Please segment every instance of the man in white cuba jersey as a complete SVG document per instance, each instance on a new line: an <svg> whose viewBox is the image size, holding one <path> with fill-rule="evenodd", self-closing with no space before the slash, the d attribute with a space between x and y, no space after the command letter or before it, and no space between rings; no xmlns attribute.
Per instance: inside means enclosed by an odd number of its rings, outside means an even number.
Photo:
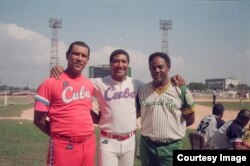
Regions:
<svg viewBox="0 0 250 166"><path fill-rule="evenodd" d="M94 95L97 99L101 115L100 119L99 126L102 131L108 132L114 134L124 134L132 132L136 129L136 118L135 97L140 85L142 84L140 80L133 79L127 76L125 80L121 82L114 80L110 75L105 77L92 79L95 89ZM127 122L128 118L130 123Z"/></svg>
<svg viewBox="0 0 250 166"><path fill-rule="evenodd" d="M224 111L225 110L223 105L220 103L216 103L215 105L214 103L212 110L212 114L210 115L205 116L200 122L197 129L197 133L198 133L204 137L205 141L205 148L209 146L209 142L212 137L215 133L225 122L226 121L222 120L223 115Z"/></svg>
<svg viewBox="0 0 250 166"><path fill-rule="evenodd" d="M182 143L181 139L185 136L186 125L191 125L194 121L194 101L191 93L185 86L179 87L174 86L170 81L168 77L168 73L170 69L170 60L167 54L159 52L157 52L150 55L149 60L149 67L153 81L145 85L142 85L138 93L137 102L138 110L141 116L141 125L142 123L140 147L141 157L141 166L168 166L173 164L173 150L182 149Z"/></svg>
<svg viewBox="0 0 250 166"><path fill-rule="evenodd" d="M127 77L122 83L114 80L109 76L92 80L95 87L99 91L95 91L94 95L97 99L99 106L101 115L99 124L100 132L100 138L99 161L99 165L102 166L114 165L115 166L133 166L134 162L135 142L136 119L135 96L139 87L142 83L140 81Z"/></svg>
<svg viewBox="0 0 250 166"><path fill-rule="evenodd" d="M246 109L241 109L243 110L240 110L235 119L236 120L231 120L225 123L219 129L214 135L211 140L209 144L209 148L212 149L217 149L221 150L222 149L241 150L250 150L250 146L244 142L243 143L243 138L244 134L243 131L244 127L248 124L250 117L250 111Z"/></svg>
<svg viewBox="0 0 250 166"><path fill-rule="evenodd" d="M100 113L100 119L99 126L100 130L99 151L99 166L133 166L134 164L135 143L136 121L136 112L135 99L138 90L142 82L138 80L130 78L127 75L130 58L128 53L125 50L119 49L112 52L110 56L110 60L111 76L107 76L103 78L98 78L92 79L95 88L94 93L99 105Z"/></svg>

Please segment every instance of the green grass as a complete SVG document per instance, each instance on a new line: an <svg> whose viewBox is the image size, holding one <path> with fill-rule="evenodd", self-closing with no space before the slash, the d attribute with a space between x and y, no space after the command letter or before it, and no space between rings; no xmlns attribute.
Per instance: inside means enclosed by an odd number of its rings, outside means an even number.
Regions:
<svg viewBox="0 0 250 166"><path fill-rule="evenodd" d="M25 165L34 166L44 166L46 162L48 143L49 137L48 137L40 131L33 125L32 121L24 120L0 120L0 165L9 166L17 165L20 166L27 166ZM20 116L23 110L34 107L29 103L28 105L12 105L5 107L0 107L0 117L16 116ZM233 110L238 110L242 108L250 108L250 102L246 102L242 106L240 102L221 102L225 107L226 109ZM194 130L187 130L186 136L183 140L183 149L190 149L190 145L188 141L187 134ZM140 166L140 159L139 148L137 148L135 159L135 166ZM211 102L196 102L199 104L211 107ZM137 140L139 140L140 134L137 134ZM98 139L98 132L96 129L97 141Z"/></svg>
<svg viewBox="0 0 250 166"><path fill-rule="evenodd" d="M25 120L0 120L0 159L0 165L9 166L17 165L20 166L27 166L25 165L34 166L44 166L46 162L46 158L48 145L49 137L41 132L35 127L31 121ZM135 166L140 166L140 161L139 148L137 148L137 152L135 158ZM186 136L183 141L184 149L189 149L190 147ZM139 133L137 136L138 140L140 136ZM95 133L98 133L97 129ZM190 132L190 130L187 131ZM97 138L98 141L98 135Z"/></svg>
<svg viewBox="0 0 250 166"><path fill-rule="evenodd" d="M0 165L9 166L17 165L20 166L30 165L35 166L45 165L44 161L46 160L47 147L48 137L40 132L33 124L31 121L25 120L0 120L0 161Z"/></svg>
<svg viewBox="0 0 250 166"><path fill-rule="evenodd" d="M46 165L47 150L48 146L49 137L42 133L39 129L35 127L32 121L26 120L0 120L0 165L7 166L11 166L15 165L22 166L42 166ZM20 116L22 111L23 110L32 107L31 105L23 105L19 106L15 105L11 105L13 106L1 107L0 116ZM139 148L137 148L135 159L135 166L140 166L140 160ZM184 149L190 149L190 145L186 136L183 140ZM137 135L137 139L139 142L140 136L139 131ZM96 130L97 140L98 141L98 130ZM188 133L192 130L188 130L187 133Z"/></svg>
<svg viewBox="0 0 250 166"><path fill-rule="evenodd" d="M24 105L15 105L1 106L0 109L0 117L20 117L22 113L23 110L28 109L33 107L33 104L26 104Z"/></svg>
<svg viewBox="0 0 250 166"><path fill-rule="evenodd" d="M9 166L15 165L22 166L30 165L35 166L41 166L46 165L46 159L48 144L49 137L48 137L40 131L33 125L32 121L24 120L0 120L0 165ZM16 116L20 116L23 110L33 107L33 105L30 104L26 105L12 105L5 107L0 107L0 117ZM250 102L246 102L242 106L240 102L221 102L225 107L227 109L234 110L238 110L242 108L250 108ZM187 137L188 133L194 131L188 129L186 135L186 136L183 140L183 149L190 149L190 145ZM139 148L137 148L135 159L135 166L140 166L140 157ZM196 102L199 104L211 107L211 102ZM139 140L140 134L138 132L137 137L138 142ZM98 132L96 129L97 140L98 142Z"/></svg>
<svg viewBox="0 0 250 166"><path fill-rule="evenodd" d="M230 102L224 101L217 101L224 105L225 109L229 110L233 110L238 111L241 109L246 108L246 109L250 109L250 101L245 102L247 101L245 101L242 105L239 101L233 101L235 102L231 101ZM196 102L197 104L207 106L212 107L212 106L211 102Z"/></svg>

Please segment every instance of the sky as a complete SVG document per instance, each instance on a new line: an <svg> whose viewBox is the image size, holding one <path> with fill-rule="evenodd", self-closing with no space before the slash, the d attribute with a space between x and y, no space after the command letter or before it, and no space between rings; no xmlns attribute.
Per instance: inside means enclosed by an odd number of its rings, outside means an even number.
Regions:
<svg viewBox="0 0 250 166"><path fill-rule="evenodd" d="M148 67L148 56L153 53L161 51L163 32L159 27L160 20L172 20L172 29L167 31L168 47L168 52L171 59L171 67L170 76L177 74L181 74L185 79L187 83L194 82L205 83L205 79L222 78L227 78L232 77L241 80L241 83L250 85L250 76L248 75L250 68L250 1L234 1L178 0L174 1L160 0L24 0L0 0L0 85L16 86L36 88L43 81L49 76L50 65L52 28L49 27L49 19L52 18L62 19L62 28L58 29L58 50L60 65L66 68L66 62L65 53L68 47L73 41L80 40L85 42L91 47L91 53L89 62L83 73L88 77L88 67L94 65L109 64L109 55L116 49L125 49L129 54L131 59L130 66L132 69L132 77L148 82L152 80Z"/></svg>

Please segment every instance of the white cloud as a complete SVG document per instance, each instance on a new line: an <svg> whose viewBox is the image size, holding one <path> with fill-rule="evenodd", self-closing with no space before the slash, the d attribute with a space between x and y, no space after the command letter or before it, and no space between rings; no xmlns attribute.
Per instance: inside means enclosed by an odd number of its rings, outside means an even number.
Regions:
<svg viewBox="0 0 250 166"><path fill-rule="evenodd" d="M8 24L0 23L0 83L12 86L26 86L27 82L29 83L29 87L37 87L43 80L49 76L49 68L51 44L50 38L28 29L26 29L15 24ZM205 79L210 78L215 78L235 76L236 78L241 79L243 83L249 84L249 77L250 51L245 51L234 56L228 56L214 59L209 56L205 59L192 58L191 56L174 55L170 57L172 64L170 75L179 74L183 75L187 82L204 82ZM152 81L148 67L148 55L140 51L127 48L123 48L130 54L130 66L132 69L132 77L139 79L145 82ZM109 56L115 49L119 49L118 47L106 45L99 50L91 50L90 60L88 66L97 65L109 64ZM60 64L64 67L66 67L66 62L65 53L68 47L62 40L58 43ZM83 73L88 77L88 68L86 68Z"/></svg>
<svg viewBox="0 0 250 166"><path fill-rule="evenodd" d="M110 47L112 46L104 46L103 48L99 50L94 52L94 51L91 52L89 64L90 66L106 64L109 64L109 57L112 52L113 51L117 48Z"/></svg>
<svg viewBox="0 0 250 166"><path fill-rule="evenodd" d="M6 24L0 23L0 60L1 58L0 67L0 74L1 84L6 84L12 86L26 86L27 82L29 82L29 86L34 88L38 86L44 79L48 77L49 73L50 51L51 48L50 43L50 39L38 33L28 29L26 29L15 24ZM148 68L147 57L140 52L129 49L125 49L129 54L131 59L130 64L132 71L132 76L141 80L147 82L151 79ZM119 49L118 47L104 46L102 49L95 51L92 50L88 66L92 65L96 65L109 64L109 56L115 49ZM59 57L60 65L65 68L67 63L66 64L65 53L68 47L62 41L58 43ZM84 72L85 75L88 75L88 69L86 68Z"/></svg>
<svg viewBox="0 0 250 166"><path fill-rule="evenodd" d="M38 82L42 80L48 76L49 65L50 57L50 39L38 33L28 29L26 29L15 24L8 24L0 23L0 59L1 59L0 64L0 74L1 84L6 84L12 86L24 86L23 83L29 81L31 85L37 86ZM59 50L65 50L65 46L63 42L59 42ZM62 54L59 54L60 58L61 58Z"/></svg>
<svg viewBox="0 0 250 166"><path fill-rule="evenodd" d="M9 38L11 38L18 41L29 41L33 40L37 38L39 38L39 34L36 33L30 30L22 28L23 27L19 27L15 24L8 24L6 25L2 23L0 30L1 28L2 32L5 32L5 36Z"/></svg>
<svg viewBox="0 0 250 166"><path fill-rule="evenodd" d="M1 63L15 65L19 66L20 64L24 65L37 65L45 63L47 63L49 60L50 43L49 39L45 37L42 35L30 30L20 27L15 24L2 24L4 23L0 24L0 34L1 38L0 40L1 46L0 46L2 51L0 55L1 59Z"/></svg>
<svg viewBox="0 0 250 166"><path fill-rule="evenodd" d="M250 61L250 50L246 51L245 51L241 53L237 56L237 58L242 59L249 61Z"/></svg>

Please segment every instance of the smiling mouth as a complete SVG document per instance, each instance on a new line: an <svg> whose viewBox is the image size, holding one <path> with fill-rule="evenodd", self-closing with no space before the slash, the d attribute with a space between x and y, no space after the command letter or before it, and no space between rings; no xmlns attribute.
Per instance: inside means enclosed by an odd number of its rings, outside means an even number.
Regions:
<svg viewBox="0 0 250 166"><path fill-rule="evenodd" d="M76 66L83 66L83 64L75 63Z"/></svg>
<svg viewBox="0 0 250 166"><path fill-rule="evenodd" d="M161 75L154 75L154 78L157 79L161 78Z"/></svg>
<svg viewBox="0 0 250 166"><path fill-rule="evenodd" d="M75 64L73 65L77 68L82 68L83 66L83 64Z"/></svg>
<svg viewBox="0 0 250 166"><path fill-rule="evenodd" d="M123 70L116 70L117 73L121 73L125 71Z"/></svg>

